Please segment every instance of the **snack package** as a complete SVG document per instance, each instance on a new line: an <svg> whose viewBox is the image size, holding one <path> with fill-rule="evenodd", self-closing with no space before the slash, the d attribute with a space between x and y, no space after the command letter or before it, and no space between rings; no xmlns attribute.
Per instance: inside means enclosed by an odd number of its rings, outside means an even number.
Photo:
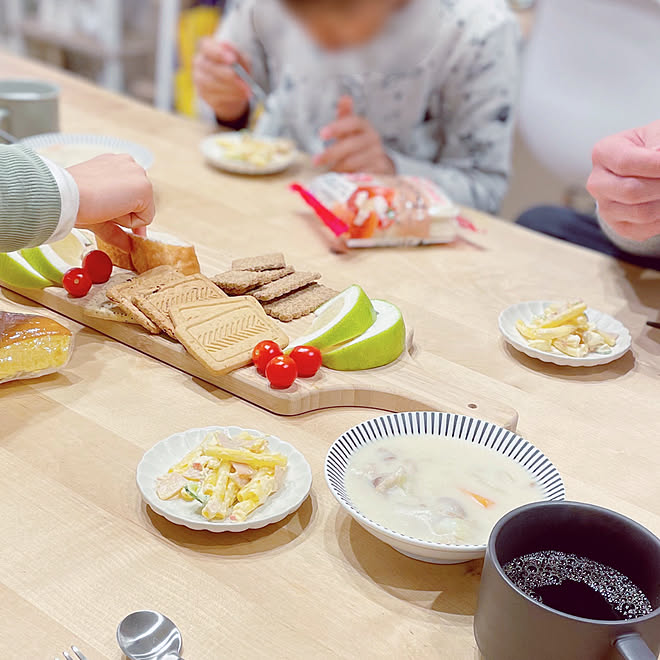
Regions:
<svg viewBox="0 0 660 660"><path fill-rule="evenodd" d="M34 378L53 373L67 364L73 347L73 339L71 331L59 323L47 317L35 315L0 311L0 384L14 380Z"/></svg>
<svg viewBox="0 0 660 660"><path fill-rule="evenodd" d="M290 187L293 191L298 192L327 227L349 248L424 245L450 243L457 239L457 218L460 211L447 196L431 181L415 177L401 176L375 176L364 174L349 174L328 173L315 178L306 186L295 184Z"/></svg>

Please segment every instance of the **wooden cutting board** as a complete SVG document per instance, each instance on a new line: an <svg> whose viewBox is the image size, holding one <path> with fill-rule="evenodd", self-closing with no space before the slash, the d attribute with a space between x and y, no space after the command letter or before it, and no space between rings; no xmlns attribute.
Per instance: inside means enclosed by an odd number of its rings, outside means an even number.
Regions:
<svg viewBox="0 0 660 660"><path fill-rule="evenodd" d="M93 329L180 370L277 414L294 415L326 408L347 406L374 408L394 412L417 410L436 410L470 415L486 419L512 430L516 429L518 414L514 409L467 388L475 375L468 369L416 348L409 328L409 349L395 362L382 368L355 372L340 372L322 368L315 377L307 379L300 378L287 390L271 390L267 381L252 367L243 368L226 375L215 375L189 355L183 346L165 336L150 335L138 325L106 321L83 314L83 301L70 297L62 288L30 289L5 287L68 318ZM312 316L282 325L292 340L308 331L312 321ZM203 271L212 274L222 270L222 264L213 267L203 267Z"/></svg>

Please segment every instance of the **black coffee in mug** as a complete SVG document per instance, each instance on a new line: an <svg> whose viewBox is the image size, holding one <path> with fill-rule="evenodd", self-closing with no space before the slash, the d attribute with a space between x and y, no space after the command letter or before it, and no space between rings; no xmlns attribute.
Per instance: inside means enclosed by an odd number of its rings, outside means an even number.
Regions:
<svg viewBox="0 0 660 660"><path fill-rule="evenodd" d="M617 621L624 619L632 619L650 614L653 610L649 600L642 590L620 571L599 562L575 554L552 550L547 550L528 554L510 561L503 568L505 574L522 592L549 607L571 615L588 619Z"/></svg>

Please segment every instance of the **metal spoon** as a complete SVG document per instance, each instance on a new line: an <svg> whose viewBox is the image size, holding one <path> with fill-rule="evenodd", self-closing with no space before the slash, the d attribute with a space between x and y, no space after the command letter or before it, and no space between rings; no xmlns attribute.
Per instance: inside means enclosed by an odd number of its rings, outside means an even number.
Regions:
<svg viewBox="0 0 660 660"><path fill-rule="evenodd" d="M180 631L170 619L156 611L139 611L131 614L122 620L117 629L117 639L119 646L129 660L184 660L180 654L182 643L182 637Z"/></svg>

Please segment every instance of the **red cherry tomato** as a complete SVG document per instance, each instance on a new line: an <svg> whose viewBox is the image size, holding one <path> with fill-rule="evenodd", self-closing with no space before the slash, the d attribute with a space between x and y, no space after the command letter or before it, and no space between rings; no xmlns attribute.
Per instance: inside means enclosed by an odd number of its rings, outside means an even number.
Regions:
<svg viewBox="0 0 660 660"><path fill-rule="evenodd" d="M322 362L322 355L318 348L310 346L296 346L291 352L290 356L296 363L298 370L298 375L305 378L314 376L320 369Z"/></svg>
<svg viewBox="0 0 660 660"><path fill-rule="evenodd" d="M113 266L111 259L106 253L100 250L94 250L85 255L82 262L83 270L87 273L94 284L98 284L107 282L112 274Z"/></svg>
<svg viewBox="0 0 660 660"><path fill-rule="evenodd" d="M63 275L63 287L72 297L83 297L89 292L92 286L92 281L88 274L81 268L76 267L69 270Z"/></svg>
<svg viewBox="0 0 660 660"><path fill-rule="evenodd" d="M268 364L275 357L282 355L282 351L276 342L270 340L266 340L257 344L253 350L252 357L252 361L260 374L264 375Z"/></svg>
<svg viewBox="0 0 660 660"><path fill-rule="evenodd" d="M296 363L291 357L282 355L271 359L266 368L266 376L274 389L285 389L291 386L295 380L298 374Z"/></svg>

